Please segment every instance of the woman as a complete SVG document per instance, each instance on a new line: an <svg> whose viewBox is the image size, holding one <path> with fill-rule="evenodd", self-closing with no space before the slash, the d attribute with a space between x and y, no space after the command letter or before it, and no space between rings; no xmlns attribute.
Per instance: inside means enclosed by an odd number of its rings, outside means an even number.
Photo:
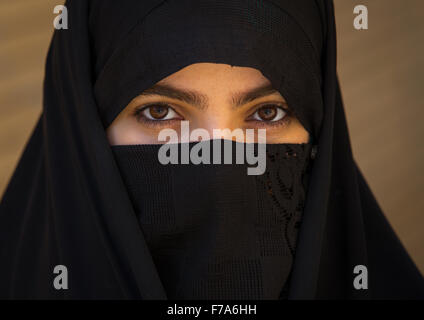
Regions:
<svg viewBox="0 0 424 320"><path fill-rule="evenodd" d="M332 0L272 1L200 1L120 1L68 1L69 29L55 31L47 59L43 112L3 198L0 209L0 293L2 297L18 298L255 299L341 299L424 298L424 286L422 277L387 222L353 159L336 72L336 40ZM245 174L250 163L195 163L207 153L203 135L226 129L257 130L252 139L241 139L228 144L236 146L252 147L259 163L262 143L259 129L266 129L266 168L257 175ZM178 161L189 154L188 165L163 165L157 159L164 142L159 133L167 129L175 130L179 149ZM65 266L70 274L66 290L58 290L53 281L57 265ZM178 130L186 120L190 126L188 135ZM223 155L215 148L209 152L214 160Z"/></svg>

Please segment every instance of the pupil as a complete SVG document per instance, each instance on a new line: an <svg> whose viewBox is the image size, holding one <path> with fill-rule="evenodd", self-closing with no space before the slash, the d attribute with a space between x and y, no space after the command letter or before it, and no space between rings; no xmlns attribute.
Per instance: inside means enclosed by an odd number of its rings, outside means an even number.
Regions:
<svg viewBox="0 0 424 320"><path fill-rule="evenodd" d="M168 113L168 108L161 106L155 106L150 108L150 113L153 118L157 119L161 119L165 117Z"/></svg>
<svg viewBox="0 0 424 320"><path fill-rule="evenodd" d="M273 119L274 117L275 119L276 113L277 113L276 108L270 107L264 107L259 110L259 115L262 120L268 121Z"/></svg>

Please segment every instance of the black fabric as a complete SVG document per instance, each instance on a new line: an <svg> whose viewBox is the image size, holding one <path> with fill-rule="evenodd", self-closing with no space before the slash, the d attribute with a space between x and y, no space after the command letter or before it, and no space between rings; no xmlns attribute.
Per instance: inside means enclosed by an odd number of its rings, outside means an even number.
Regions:
<svg viewBox="0 0 424 320"><path fill-rule="evenodd" d="M43 111L2 199L0 210L0 298L71 298L163 299L167 296L105 133L105 127L133 96L184 66L197 62L217 62L258 68L284 96L318 146L311 172L296 248L287 295L289 299L382 299L424 298L423 279L382 213L353 158L336 70L336 38L333 5L331 0L215 1L121 1L66 1L69 14L69 29L55 31L47 57L44 90ZM56 290L52 286L54 265L66 265L69 271L69 290ZM369 290L355 290L353 286L353 267L364 264L368 268ZM230 17L237 9L246 13L247 17L239 14L233 27ZM173 16L171 26L159 18ZM221 14L226 15L223 25L217 17ZM180 14L188 19L177 19Z"/></svg>
<svg viewBox="0 0 424 320"><path fill-rule="evenodd" d="M187 151L207 150L212 159L220 158L219 163L181 164L161 164L158 160L160 145L134 145L112 146L113 151L126 185L141 227L163 285L169 299L277 299L284 294L282 291L290 274L306 193L311 151L311 144L276 144L266 145L266 171L260 175L247 175L248 164L225 164L223 155L230 147L232 159L236 159L236 150L241 146L242 154L246 152L244 145L228 140L213 140L187 145ZM183 152L185 146L177 145L179 153ZM257 151L257 145L250 146Z"/></svg>

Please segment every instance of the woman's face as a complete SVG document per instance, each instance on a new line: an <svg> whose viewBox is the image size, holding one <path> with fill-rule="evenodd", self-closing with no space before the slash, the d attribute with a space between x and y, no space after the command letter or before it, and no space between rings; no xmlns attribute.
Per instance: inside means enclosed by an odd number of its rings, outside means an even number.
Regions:
<svg viewBox="0 0 424 320"><path fill-rule="evenodd" d="M141 144L165 143L158 141L159 132L163 129L171 128L180 133L181 121L188 120L190 131L200 128L206 129L212 138L214 129L228 129L232 131L236 129L266 129L266 143L304 143L308 141L308 133L291 111L281 94L272 88L268 79L263 76L261 72L256 69L247 67L233 67L227 64L205 63L196 63L184 68L160 81L134 98L116 118L107 129L107 135L111 145Z"/></svg>

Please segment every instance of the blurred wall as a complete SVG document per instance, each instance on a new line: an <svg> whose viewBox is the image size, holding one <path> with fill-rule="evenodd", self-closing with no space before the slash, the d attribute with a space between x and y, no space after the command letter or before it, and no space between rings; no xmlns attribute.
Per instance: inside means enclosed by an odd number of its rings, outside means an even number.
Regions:
<svg viewBox="0 0 424 320"><path fill-rule="evenodd" d="M424 48L424 1L420 0L335 0L335 4L338 33L338 69L354 154L358 163L387 217L420 269L424 274L424 214L423 176L424 166L423 130ZM53 7L64 2L57 0L0 0L0 194L2 194L41 111L43 70L48 46L52 33ZM367 5L369 12L369 29L357 31L353 27L353 8L359 4Z"/></svg>
<svg viewBox="0 0 424 320"><path fill-rule="evenodd" d="M424 274L424 174L424 128L423 123L424 111L424 1L420 0L335 0L336 18L338 37L338 70L354 155L380 205L403 243ZM368 7L369 30L356 30L353 26L353 8L360 3Z"/></svg>

